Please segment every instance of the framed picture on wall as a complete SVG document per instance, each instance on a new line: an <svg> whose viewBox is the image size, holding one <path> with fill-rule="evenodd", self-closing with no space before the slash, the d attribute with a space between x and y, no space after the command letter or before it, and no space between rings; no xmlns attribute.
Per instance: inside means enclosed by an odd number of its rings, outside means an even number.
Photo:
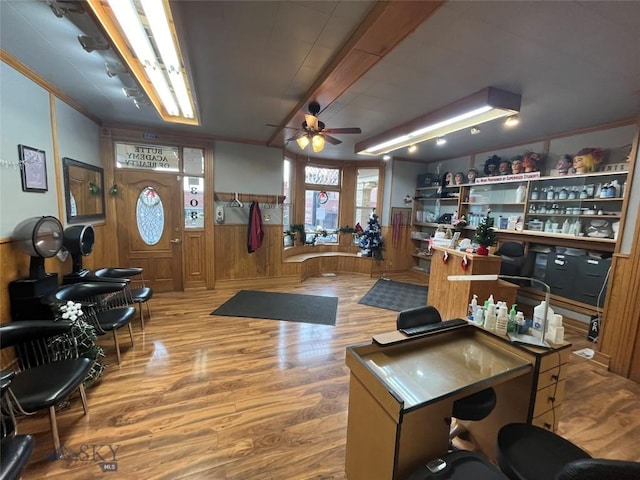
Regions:
<svg viewBox="0 0 640 480"><path fill-rule="evenodd" d="M44 151L23 145L18 145L22 186L22 190L26 192L48 192L46 164L46 157Z"/></svg>

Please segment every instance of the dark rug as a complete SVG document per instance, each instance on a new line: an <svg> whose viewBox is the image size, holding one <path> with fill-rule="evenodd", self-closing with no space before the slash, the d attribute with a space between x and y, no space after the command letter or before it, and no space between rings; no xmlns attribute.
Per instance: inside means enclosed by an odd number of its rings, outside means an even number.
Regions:
<svg viewBox="0 0 640 480"><path fill-rule="evenodd" d="M327 325L335 325L338 301L337 297L281 293L258 291L242 290L210 314L212 315L242 317L278 320Z"/></svg>
<svg viewBox="0 0 640 480"><path fill-rule="evenodd" d="M376 283L365 295L358 303L390 310L399 311L420 306L425 306L427 303L427 287L419 285L411 284L384 279L380 279Z"/></svg>

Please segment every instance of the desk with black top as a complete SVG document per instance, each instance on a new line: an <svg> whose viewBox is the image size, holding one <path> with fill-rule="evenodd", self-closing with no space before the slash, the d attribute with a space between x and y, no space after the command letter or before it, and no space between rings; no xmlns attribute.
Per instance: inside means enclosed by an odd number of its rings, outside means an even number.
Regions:
<svg viewBox="0 0 640 480"><path fill-rule="evenodd" d="M447 419L451 417L453 401L492 386L498 395L496 409L484 420L467 424L471 437L489 458L494 458L494 445L498 429L506 423L532 421L549 395L547 381L542 372L558 370L552 387L555 398L551 406L556 408L562 394L558 385L563 383L559 365L566 362L569 345L549 350L533 349L513 344L506 339L470 324L458 328L410 338L397 331L375 336L373 342L346 347L346 364L351 369L345 469L349 480L398 480L406 478L423 463L447 453L449 426ZM553 429L553 422L547 427Z"/></svg>

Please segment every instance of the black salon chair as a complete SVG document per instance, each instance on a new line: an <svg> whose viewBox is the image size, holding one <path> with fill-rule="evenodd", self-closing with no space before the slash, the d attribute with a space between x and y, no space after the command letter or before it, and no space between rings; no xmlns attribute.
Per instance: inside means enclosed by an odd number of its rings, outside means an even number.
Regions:
<svg viewBox="0 0 640 480"><path fill-rule="evenodd" d="M487 417L495 408L497 400L495 390L490 387L476 393L457 400L453 403L452 415L456 420L473 421L480 421ZM456 421L456 425L451 430L449 436L450 441L459 436L463 436L466 432L466 428Z"/></svg>
<svg viewBox="0 0 640 480"><path fill-rule="evenodd" d="M77 302L81 304L85 320L94 327L97 335L104 335L110 330L113 334L117 360L117 364L121 363L120 347L116 330L126 325L128 326L132 347L134 344L134 340L131 320L135 315L135 308L131 306L129 297L126 293L127 282L109 281L111 282L96 282L78 283L61 286L50 299L52 308L56 309L58 305L65 304L69 301Z"/></svg>
<svg viewBox="0 0 640 480"><path fill-rule="evenodd" d="M138 305L141 324L141 329L144 330L144 323L143 304L146 305L148 318L150 315L149 301L153 294L152 288L147 286L144 281L142 268L134 267L126 268L116 267L110 268L102 268L91 273L97 278L122 279L126 279L130 280L129 289L129 294L133 302Z"/></svg>
<svg viewBox="0 0 640 480"><path fill-rule="evenodd" d="M586 452L567 440L549 430L525 423L514 423L506 425L500 429L497 440L496 459L501 470L512 480L640 480L640 463L629 461L594 459Z"/></svg>
<svg viewBox="0 0 640 480"><path fill-rule="evenodd" d="M1 438L0 443L0 480L16 480L20 478L22 471L27 464L33 451L34 445L33 437L29 435L17 435L14 437Z"/></svg>
<svg viewBox="0 0 640 480"><path fill-rule="evenodd" d="M501 257L500 274L514 276L525 276L523 270L526 260L524 249L523 245L517 242L502 242L494 254Z"/></svg>
<svg viewBox="0 0 640 480"><path fill-rule="evenodd" d="M19 360L19 367L10 374L4 370L2 374L2 388L6 392L2 397L3 430L10 435L17 429L14 414L31 414L43 409L48 409L55 452L59 452L60 446L56 416L56 406L70 395L74 390L78 389L85 414L88 410L83 383L92 367L93 361L79 355L75 338L69 335L73 324L69 321L25 320L0 325L0 346L2 350L9 348L15 349ZM23 452L29 449L30 441L24 439L19 443L13 444L14 452ZM4 469L4 450L2 464ZM9 428L8 418L12 422ZM6 448L3 442L2 449Z"/></svg>

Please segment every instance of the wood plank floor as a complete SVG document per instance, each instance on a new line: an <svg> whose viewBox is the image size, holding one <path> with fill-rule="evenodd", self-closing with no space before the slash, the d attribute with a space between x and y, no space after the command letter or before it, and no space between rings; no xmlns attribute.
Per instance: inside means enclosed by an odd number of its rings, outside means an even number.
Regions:
<svg viewBox="0 0 640 480"><path fill-rule="evenodd" d="M129 349L126 332L122 334L123 364L117 367L110 335L102 339L110 366L100 383L88 390L89 416L84 416L78 399L57 415L60 436L67 455L78 454L75 460L50 460L52 446L46 414L20 419L19 432L35 434L36 448L23 479L203 479L238 480L345 479L344 468L348 397L348 370L344 364L345 346L370 340L373 335L395 329L395 312L357 304L377 279L355 275L310 278L298 286L274 287L267 290L340 297L336 327L264 320L212 316L208 314L237 292L233 290L200 291L183 293L157 294L152 300L152 317L143 333L136 324L136 345ZM610 373L573 354L559 432L596 456L640 461L640 385ZM103 473L98 462L114 460L111 448L116 450L117 472ZM396 280L414 282L411 276L399 276ZM576 348L590 345L578 338Z"/></svg>

